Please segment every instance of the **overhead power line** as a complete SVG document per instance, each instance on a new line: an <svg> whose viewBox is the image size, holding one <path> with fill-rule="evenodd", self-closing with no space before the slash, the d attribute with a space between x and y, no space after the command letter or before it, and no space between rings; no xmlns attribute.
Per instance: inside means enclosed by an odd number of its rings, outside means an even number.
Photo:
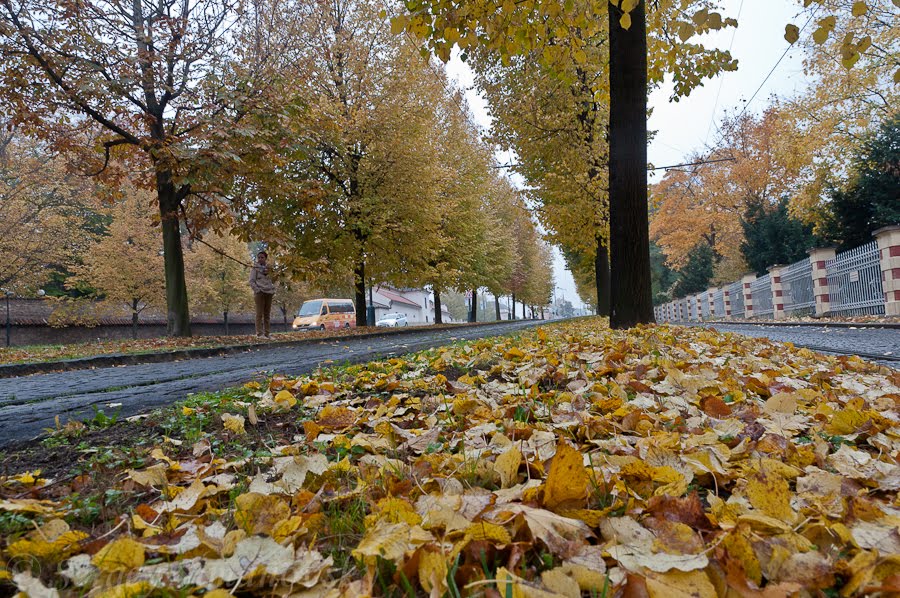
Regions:
<svg viewBox="0 0 900 598"><path fill-rule="evenodd" d="M727 157L725 158L707 160L656 167L648 167L647 171L666 170L670 170L682 167L697 166L707 164L732 161L736 161L736 157ZM519 163L508 163L506 164L495 165L491 168L501 169L514 168L520 165Z"/></svg>

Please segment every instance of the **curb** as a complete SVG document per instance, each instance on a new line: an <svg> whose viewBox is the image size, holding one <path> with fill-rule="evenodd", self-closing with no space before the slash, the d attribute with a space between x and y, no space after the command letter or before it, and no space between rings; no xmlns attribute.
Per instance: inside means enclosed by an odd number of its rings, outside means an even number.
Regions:
<svg viewBox="0 0 900 598"><path fill-rule="evenodd" d="M763 321L741 321L720 320L716 321L676 321L664 322L664 324L687 325L736 325L740 326L747 325L751 326L790 327L845 328L900 329L900 323L894 323L890 322L884 323L863 322L859 323L845 322L811 322L805 321L801 322L771 321L767 322Z"/></svg>
<svg viewBox="0 0 900 598"><path fill-rule="evenodd" d="M330 336L265 343L257 343L193 349L185 349L155 353L128 354L122 353L55 361L0 365L0 378L11 378L30 375L107 367L159 363L214 357L269 348L285 348L338 340L348 340L378 338L396 335L400 336L428 332L474 328L491 325L503 325L509 323L520 323L526 320L503 320L456 325L425 326L349 335ZM535 323L542 320L527 320Z"/></svg>

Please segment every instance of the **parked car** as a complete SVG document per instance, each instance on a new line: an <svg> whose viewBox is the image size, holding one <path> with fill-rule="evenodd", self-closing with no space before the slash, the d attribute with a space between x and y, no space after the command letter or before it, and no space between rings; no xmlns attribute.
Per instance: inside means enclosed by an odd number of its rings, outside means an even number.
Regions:
<svg viewBox="0 0 900 598"><path fill-rule="evenodd" d="M304 302L292 324L293 330L317 330L351 328L356 326L355 304L349 299L334 299L324 298Z"/></svg>
<svg viewBox="0 0 900 598"><path fill-rule="evenodd" d="M381 317L376 323L376 327L403 327L408 326L407 316L400 313L388 313Z"/></svg>

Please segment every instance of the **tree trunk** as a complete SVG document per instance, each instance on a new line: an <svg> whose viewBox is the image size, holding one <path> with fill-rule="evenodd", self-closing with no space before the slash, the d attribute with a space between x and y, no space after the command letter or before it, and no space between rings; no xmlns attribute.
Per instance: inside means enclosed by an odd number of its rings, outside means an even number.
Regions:
<svg viewBox="0 0 900 598"><path fill-rule="evenodd" d="M500 305L499 296L495 294L495 311L496 319L497 321L501 321L502 317L501 316L501 312Z"/></svg>
<svg viewBox="0 0 900 598"><path fill-rule="evenodd" d="M471 323L475 323L477 320L477 289L472 289L472 297L470 303L470 311L468 321Z"/></svg>
<svg viewBox="0 0 900 598"><path fill-rule="evenodd" d="M283 315L283 321L284 329L285 331L289 331L287 315L287 305L282 305L281 304L280 309Z"/></svg>
<svg viewBox="0 0 900 598"><path fill-rule="evenodd" d="M610 327L625 328L653 321L649 248L647 178L647 55L645 1L640 1L631 12L631 26L627 31L620 26L622 11L611 3L608 7L610 38L610 82L609 197L611 277L617 281L610 291Z"/></svg>
<svg viewBox="0 0 900 598"><path fill-rule="evenodd" d="M544 306L541 306L540 310L541 316L541 320L545 320L545 315Z"/></svg>
<svg viewBox="0 0 900 598"><path fill-rule="evenodd" d="M135 341L138 337L137 333L138 329L139 314L138 309L139 299L132 299L132 337Z"/></svg>
<svg viewBox="0 0 900 598"><path fill-rule="evenodd" d="M434 289L434 324L439 325L443 323L442 316L442 309L440 293L439 289Z"/></svg>
<svg viewBox="0 0 900 598"><path fill-rule="evenodd" d="M363 327L367 326L367 309L365 291L365 262L361 259L354 268L354 286L356 309L356 323L357 327Z"/></svg>
<svg viewBox="0 0 900 598"><path fill-rule="evenodd" d="M179 215L178 211L180 202L176 188L172 180L172 173L168 170L157 170L156 175L158 199L163 237L164 264L166 287L167 319L167 335L178 337L191 337L188 297L186 287L183 252L182 248Z"/></svg>
<svg viewBox="0 0 900 598"><path fill-rule="evenodd" d="M597 248L595 260L595 270L597 297L597 314L601 316L610 316L610 271L607 247L599 237L597 240Z"/></svg>
<svg viewBox="0 0 900 598"><path fill-rule="evenodd" d="M224 312L223 310L223 318L224 324L225 334L227 337L230 333L229 329L228 312L226 309Z"/></svg>
<svg viewBox="0 0 900 598"><path fill-rule="evenodd" d="M528 308L527 307L523 300L522 303L522 319L525 320L527 319L527 314L526 309Z"/></svg>

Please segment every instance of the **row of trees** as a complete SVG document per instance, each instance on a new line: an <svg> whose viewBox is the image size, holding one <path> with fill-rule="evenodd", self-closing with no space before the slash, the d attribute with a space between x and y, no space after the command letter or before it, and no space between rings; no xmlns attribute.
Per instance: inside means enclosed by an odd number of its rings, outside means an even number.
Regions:
<svg viewBox="0 0 900 598"><path fill-rule="evenodd" d="M442 231L439 210L393 202L395 194L414 189L427 199L447 194L439 169L408 168L443 148L427 133L431 122L446 120L440 109L412 113L427 86L428 63L414 62L419 48L405 37L388 35L385 19L392 7L372 3L262 0L237 4L206 0L148 0L50 4L37 0L0 0L0 109L55 148L82 156L81 161L109 179L122 171L140 173L139 182L155 190L162 229L170 332L184 335L189 329L181 236L183 225L193 232L238 226L247 234L259 234L258 213L273 231L291 231L275 241L278 247L295 246L319 229L340 260L321 251L291 252L305 266L298 271L325 271L332 264L352 269L358 300L367 278L398 253L388 239L411 217L416 230ZM737 23L720 14L711 0L663 0L648 6L641 0L534 1L497 3L414 0L392 25L428 42L428 48L446 61L454 45L508 64L518 55L537 60L545 72L568 86L580 86L574 105L608 117L608 243L613 285L610 290L611 324L623 327L652 319L647 221L646 154L646 85L669 72L676 82L676 96L686 94L706 77L736 66L726 53L706 49L691 37ZM582 264L598 264L607 218L593 197L602 177L591 170L598 160L593 154L577 169L589 185L592 213L578 245L594 245L594 260L582 248L566 248ZM840 37L841 58L849 66L875 45L854 33ZM851 11L855 18L867 14L866 2L815 0L830 11ZM835 31L835 15L827 15L813 36L819 43ZM593 125L579 122L579 139L589 146ZM406 263L396 259L391 272L406 270ZM798 30L788 28L787 37L797 39ZM550 192L541 198L555 205ZM427 279L427 268L415 273Z"/></svg>
<svg viewBox="0 0 900 598"><path fill-rule="evenodd" d="M725 119L717 142L709 151L696 153L685 162L706 162L693 167L670 171L652 190L651 237L666 259L654 262L654 282L661 285L653 299L658 302L700 291L712 283L731 281L750 271L763 275L770 265L798 262L814 244L834 244L845 250L871 241L871 231L900 221L898 157L898 115L900 111L900 89L893 78L900 60L896 8L891 0L865 2L865 12L856 18L847 12L840 18L825 23L832 35L822 43L806 42L806 68L813 81L808 90L794 97L777 99L759 116L745 111ZM857 53L846 54L844 39L860 39ZM832 8L841 8L841 2L831 2Z"/></svg>
<svg viewBox="0 0 900 598"><path fill-rule="evenodd" d="M2 108L13 117L9 124L37 156L53 156L61 171L52 184L78 180L83 204L100 189L109 203L139 192L130 187L153 189L161 241L147 268L164 277L170 333L189 334L189 305L206 304L207 288L185 263L185 248L226 243L226 252L246 254L246 241L263 239L293 285L305 288L352 288L359 306L364 305L366 285L383 282L404 286L430 285L438 302L444 290L486 288L496 295L511 294L530 306L548 304L553 285L551 259L519 192L494 168L491 150L481 139L461 95L448 82L443 68L422 57L416 42L391 33L384 4L365 0L262 2L239 7L210 1L120 3L114 0L70 7L0 1L0 33ZM59 258L44 250L34 267L63 263L62 255L75 255L69 288L92 286L108 296L112 291L80 270L111 256L89 246L63 249ZM92 238L116 246L124 213L97 216L102 210L86 209L86 218L99 223ZM66 171L63 156L81 167L78 172ZM365 309L358 309L359 324L365 324ZM137 305L136 291L126 292Z"/></svg>

